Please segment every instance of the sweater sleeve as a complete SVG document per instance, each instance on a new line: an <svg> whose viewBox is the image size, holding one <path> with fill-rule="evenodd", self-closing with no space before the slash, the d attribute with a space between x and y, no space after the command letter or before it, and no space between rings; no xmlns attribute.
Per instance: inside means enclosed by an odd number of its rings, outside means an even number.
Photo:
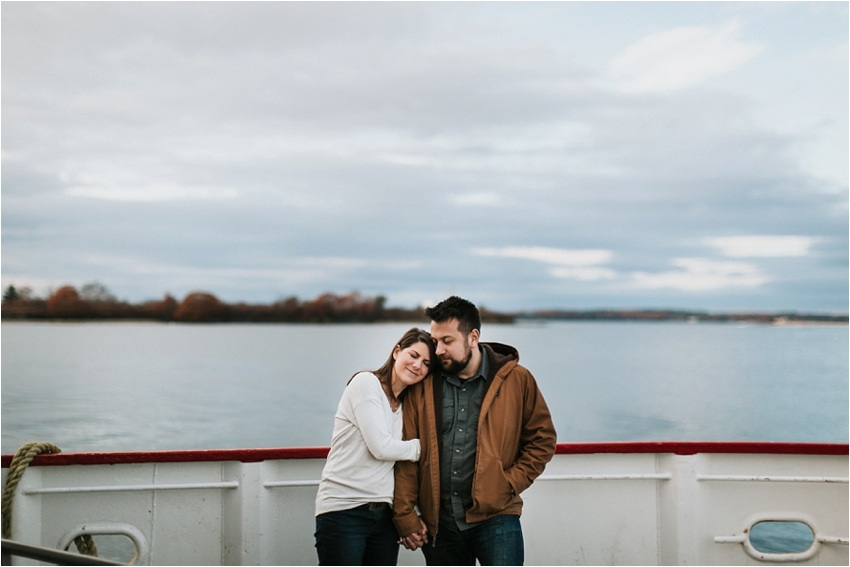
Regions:
<svg viewBox="0 0 850 567"><path fill-rule="evenodd" d="M420 444L418 439L404 441L393 436L391 421L387 419L384 406L385 395L378 379L372 373L364 373L356 376L348 387L354 387L353 408L356 424L370 452L379 461L397 461L401 460L418 461L420 452Z"/></svg>

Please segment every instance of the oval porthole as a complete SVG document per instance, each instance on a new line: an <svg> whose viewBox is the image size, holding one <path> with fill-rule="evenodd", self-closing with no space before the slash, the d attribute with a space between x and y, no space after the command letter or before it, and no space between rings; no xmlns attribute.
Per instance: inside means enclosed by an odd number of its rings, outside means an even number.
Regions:
<svg viewBox="0 0 850 567"><path fill-rule="evenodd" d="M104 534L92 535L91 537L96 547L98 558L110 560L125 564L133 563L139 554L135 543L129 536L119 533L113 534ZM74 553L80 553L73 542L71 543L66 551Z"/></svg>
<svg viewBox="0 0 850 567"><path fill-rule="evenodd" d="M137 528L130 524L107 522L97 522L93 523L80 524L64 534L57 543L56 548L74 553L79 552L75 540L81 536L90 536L96 548L96 555L101 558L115 561L124 564L145 565L149 563L149 548L145 535ZM80 542L85 546L85 541Z"/></svg>
<svg viewBox="0 0 850 567"><path fill-rule="evenodd" d="M762 521L753 525L749 533L749 541L753 548L759 552L777 554L802 553L810 549L814 542L816 536L810 526L803 522L797 521Z"/></svg>

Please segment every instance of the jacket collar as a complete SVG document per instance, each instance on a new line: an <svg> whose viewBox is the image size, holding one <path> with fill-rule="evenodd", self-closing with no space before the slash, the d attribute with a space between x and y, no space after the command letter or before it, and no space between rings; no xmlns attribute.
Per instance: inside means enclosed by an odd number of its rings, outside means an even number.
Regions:
<svg viewBox="0 0 850 567"><path fill-rule="evenodd" d="M519 353L514 347L500 343L490 342L483 343L478 343L483 347L484 355L488 357L489 367L489 372L486 378L489 385L497 374L501 373L504 378L505 372L501 372L503 368L507 371L514 367L519 361Z"/></svg>

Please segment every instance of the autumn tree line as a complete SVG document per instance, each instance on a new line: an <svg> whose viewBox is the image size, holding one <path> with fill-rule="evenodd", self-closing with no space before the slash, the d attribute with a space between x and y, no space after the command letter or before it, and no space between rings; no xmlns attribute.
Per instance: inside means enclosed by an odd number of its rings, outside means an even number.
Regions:
<svg viewBox="0 0 850 567"><path fill-rule="evenodd" d="M179 301L168 293L162 299L135 304L118 300L101 284L94 282L82 286L79 290L72 286L64 286L54 291L46 298L35 297L29 288L10 285L5 289L2 299L2 320L143 320L194 323L243 322L250 323L356 323L405 321L427 324L428 320L421 308L409 309L385 306L385 296L365 297L356 292L345 295L326 293L314 299L302 301L293 296L269 304L225 303L210 293L202 291L191 292ZM720 322L775 324L806 322L847 324L849 316L789 313L747 313L713 314L698 312L659 310L591 310L585 311L551 310L510 313L495 312L481 307L482 321L490 323L512 323L516 320L529 319L538 320L655 321Z"/></svg>
<svg viewBox="0 0 850 567"><path fill-rule="evenodd" d="M195 323L228 322L346 323L407 321L427 323L428 319L421 308L411 309L387 307L385 296L365 297L357 292L341 295L326 293L314 299L302 301L293 296L268 304L226 303L210 293L202 291L191 292L180 301L167 293L163 299L135 304L118 300L100 283L89 283L78 289L72 286L64 286L52 292L47 299L35 297L29 288L20 288L10 285L3 292L1 317L6 320L143 320ZM482 309L482 319L491 322L512 322L514 317Z"/></svg>

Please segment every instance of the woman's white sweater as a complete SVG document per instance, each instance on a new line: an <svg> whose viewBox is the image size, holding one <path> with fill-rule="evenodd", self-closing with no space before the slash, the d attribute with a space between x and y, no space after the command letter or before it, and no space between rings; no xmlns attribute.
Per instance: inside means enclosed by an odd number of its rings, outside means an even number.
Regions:
<svg viewBox="0 0 850 567"><path fill-rule="evenodd" d="M328 512L351 509L366 503L375 502L392 503L394 484L394 462L398 460L418 461L420 453L419 440L402 441L402 409L393 412L379 380L372 372L360 372L350 381L342 396L337 409L330 451L322 473L316 500L316 515Z"/></svg>

